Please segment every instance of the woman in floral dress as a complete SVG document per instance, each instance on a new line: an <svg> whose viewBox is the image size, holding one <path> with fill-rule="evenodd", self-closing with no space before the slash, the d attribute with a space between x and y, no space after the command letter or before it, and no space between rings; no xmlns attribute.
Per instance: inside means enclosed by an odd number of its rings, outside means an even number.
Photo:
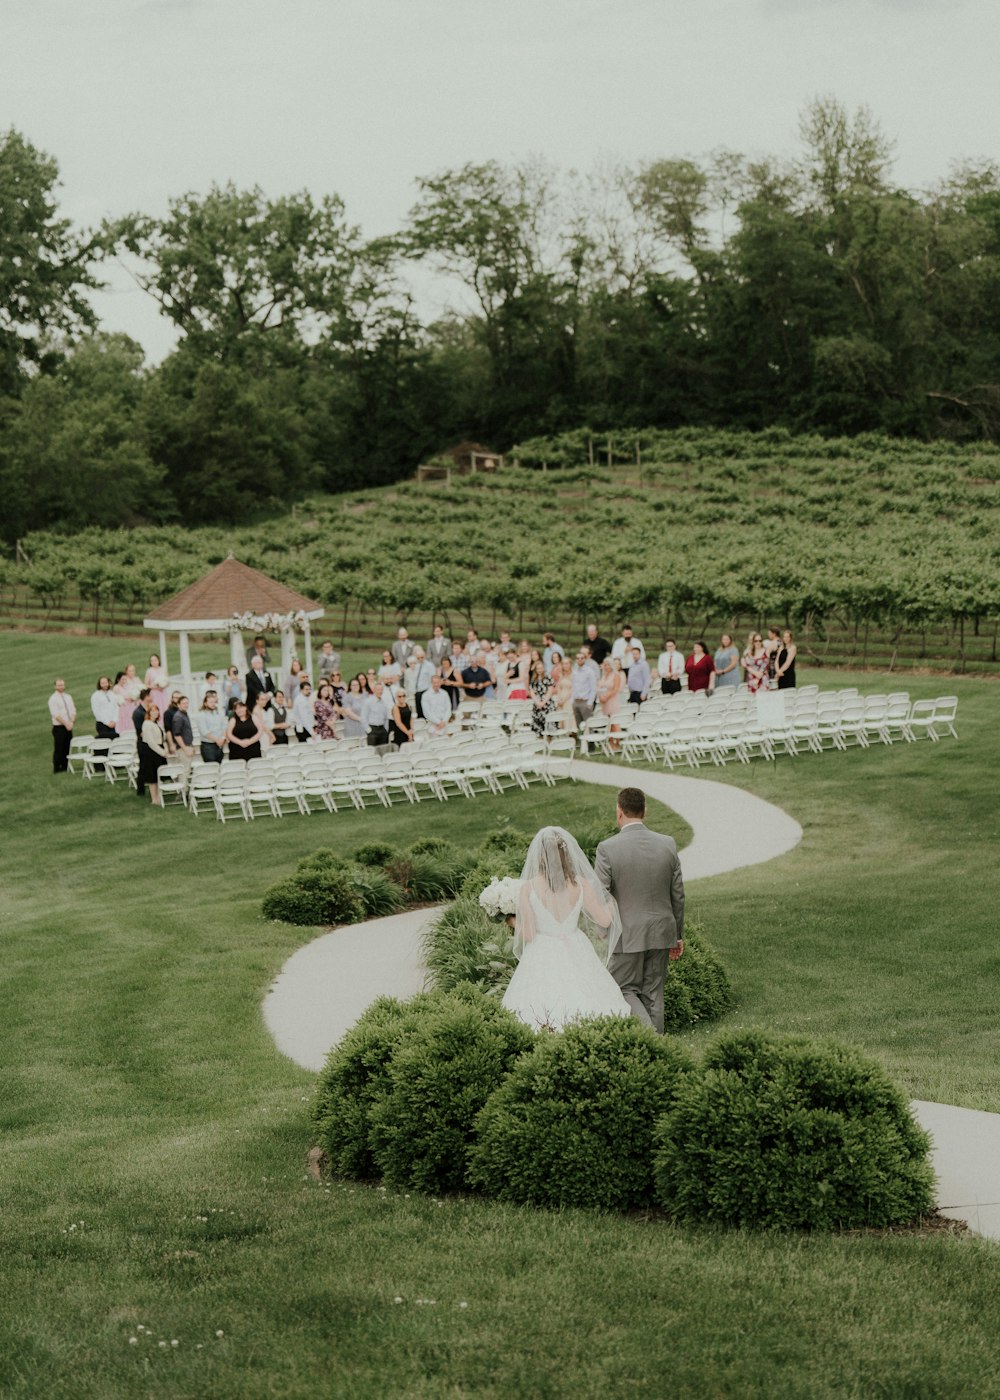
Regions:
<svg viewBox="0 0 1000 1400"><path fill-rule="evenodd" d="M769 690L769 655L763 644L760 634L753 632L748 640L746 652L742 658L748 691L752 693Z"/></svg>
<svg viewBox="0 0 1000 1400"><path fill-rule="evenodd" d="M532 715L532 730L540 737L544 735L547 717L555 709L555 700L553 682L545 672L544 664L540 659L533 665L529 688L534 704Z"/></svg>
<svg viewBox="0 0 1000 1400"><path fill-rule="evenodd" d="M314 736L315 740L335 740L337 737L334 726L336 714L336 706L334 702L332 689L329 683L321 682L313 706L315 721Z"/></svg>

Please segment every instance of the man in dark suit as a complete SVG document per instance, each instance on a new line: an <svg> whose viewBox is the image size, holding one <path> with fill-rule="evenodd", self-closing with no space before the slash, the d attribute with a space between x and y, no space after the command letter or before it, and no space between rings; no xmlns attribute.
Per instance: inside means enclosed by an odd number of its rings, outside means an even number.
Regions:
<svg viewBox="0 0 1000 1400"><path fill-rule="evenodd" d="M622 934L608 961L608 969L620 987L633 1015L662 1034L664 1026L664 985L668 960L675 960L683 954L684 889L677 847L672 837L652 832L644 824L645 796L639 789L625 788L618 793L617 816L619 834L600 843L596 851L595 871L600 882L616 899L621 914Z"/></svg>
<svg viewBox="0 0 1000 1400"><path fill-rule="evenodd" d="M139 772L141 773L143 765L143 751L145 747L141 738L143 724L148 715L148 711L150 703L150 690L144 688L140 692L138 701L132 712L132 721L136 736L137 754L139 761ZM141 797L145 795L145 786L139 777L137 781L137 795Z"/></svg>
<svg viewBox="0 0 1000 1400"><path fill-rule="evenodd" d="M255 655L251 660L249 669L246 675L246 703L248 709L252 714L257 695L262 692L276 693L276 685L271 674L265 667L263 659L260 655Z"/></svg>

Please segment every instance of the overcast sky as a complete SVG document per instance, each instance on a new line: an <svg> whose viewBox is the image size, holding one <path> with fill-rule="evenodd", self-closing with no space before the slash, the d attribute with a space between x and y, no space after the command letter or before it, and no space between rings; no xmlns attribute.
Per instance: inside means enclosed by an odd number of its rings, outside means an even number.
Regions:
<svg viewBox="0 0 1000 1400"><path fill-rule="evenodd" d="M918 188L944 175L953 159L1000 156L997 8L986 0L434 0L0 0L0 130L13 125L60 163L64 212L82 225L129 211L164 212L168 197L229 180L275 195L301 189L341 195L351 219L372 235L397 229L415 198L415 178L469 161L542 155L559 166L587 170L606 155L628 160L703 155L719 145L753 154L794 155L798 113L815 95L832 94L850 108L866 102L897 145L895 179ZM170 345L169 330L150 300L119 271L98 306L106 326L134 334L156 360Z"/></svg>

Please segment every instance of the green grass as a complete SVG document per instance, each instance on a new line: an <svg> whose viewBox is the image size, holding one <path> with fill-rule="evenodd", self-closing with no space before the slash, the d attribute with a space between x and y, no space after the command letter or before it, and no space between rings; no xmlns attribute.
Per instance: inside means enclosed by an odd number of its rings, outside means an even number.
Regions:
<svg viewBox="0 0 1000 1400"><path fill-rule="evenodd" d="M45 700L58 667L82 707L116 645L105 640L4 636L0 736L5 757L2 916L3 1035L0 1392L4 1397L373 1397L804 1397L1000 1396L996 1245L950 1235L790 1237L679 1230L660 1220L518 1210L467 1199L442 1202L305 1179L312 1077L278 1054L264 1029L260 1006L274 973L311 932L263 922L258 905L264 888L316 846L384 839L403 845L430 831L472 845L505 816L520 826L591 820L607 811L611 793L580 786L348 816L225 824L143 804L123 788L51 775ZM791 760L713 775L780 803L804 824L804 843L776 862L691 886L690 908L729 967L740 1002L725 1024L830 1034L866 1048L914 1094L998 1111L996 906L995 687L983 681L958 681L960 741ZM661 823L685 839L682 823L660 810ZM140 1322L156 1337L129 1346Z"/></svg>

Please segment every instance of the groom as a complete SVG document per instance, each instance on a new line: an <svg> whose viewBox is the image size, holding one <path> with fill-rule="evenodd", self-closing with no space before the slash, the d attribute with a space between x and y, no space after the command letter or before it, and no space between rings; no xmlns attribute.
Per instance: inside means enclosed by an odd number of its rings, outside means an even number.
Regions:
<svg viewBox="0 0 1000 1400"><path fill-rule="evenodd" d="M618 902L623 934L608 960L608 970L618 984L634 1016L663 1034L664 1024L664 984L668 960L677 960L683 953L684 888L676 844L671 837L652 832L644 826L645 796L640 789L624 788L617 795L617 824L620 832L597 846L595 865L596 877Z"/></svg>

